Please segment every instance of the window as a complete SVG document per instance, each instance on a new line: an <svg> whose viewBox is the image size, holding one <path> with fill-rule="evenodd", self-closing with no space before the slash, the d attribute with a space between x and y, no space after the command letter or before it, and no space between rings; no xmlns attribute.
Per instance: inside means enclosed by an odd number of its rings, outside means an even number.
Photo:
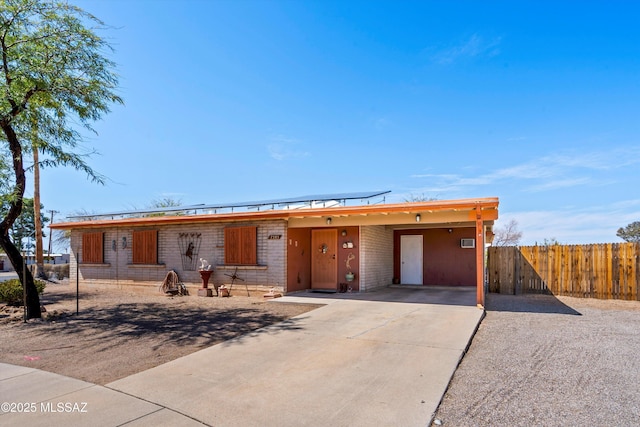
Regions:
<svg viewBox="0 0 640 427"><path fill-rule="evenodd" d="M141 231L133 231L132 240L132 264L157 264L158 241L157 236L157 230L143 230Z"/></svg>
<svg viewBox="0 0 640 427"><path fill-rule="evenodd" d="M92 232L90 233L83 233L82 238L82 263L104 263L104 232Z"/></svg>
<svg viewBox="0 0 640 427"><path fill-rule="evenodd" d="M257 265L257 226L248 226L246 227L231 227L225 228L225 264L234 265Z"/></svg>

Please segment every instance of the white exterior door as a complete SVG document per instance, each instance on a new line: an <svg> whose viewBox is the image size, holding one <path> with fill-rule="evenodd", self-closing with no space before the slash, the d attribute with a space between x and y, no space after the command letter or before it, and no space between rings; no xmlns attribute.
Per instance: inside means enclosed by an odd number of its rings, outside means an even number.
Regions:
<svg viewBox="0 0 640 427"><path fill-rule="evenodd" d="M419 285L423 284L423 235L400 235L401 241L400 255L401 259L401 284Z"/></svg>

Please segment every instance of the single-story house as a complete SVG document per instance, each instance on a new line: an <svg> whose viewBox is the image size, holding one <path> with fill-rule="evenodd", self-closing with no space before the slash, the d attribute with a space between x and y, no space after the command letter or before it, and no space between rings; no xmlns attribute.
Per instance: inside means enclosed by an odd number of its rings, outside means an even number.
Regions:
<svg viewBox="0 0 640 427"><path fill-rule="evenodd" d="M492 226L498 215L498 198L423 201L391 204L370 202L372 198L384 196L388 191L305 197L243 204L205 205L156 210L114 213L75 218L71 221L51 224L52 229L71 230L71 282L79 281L82 285L119 287L130 286L158 287L171 269L178 274L180 281L195 289L201 286L200 268L202 259L214 269L209 283L229 284L234 276L238 278L234 285L264 291L274 288L283 293L307 290L366 292L393 284L428 286L476 286L478 305L484 305L485 283L485 245L493 239ZM357 199L360 205L347 205Z"/></svg>

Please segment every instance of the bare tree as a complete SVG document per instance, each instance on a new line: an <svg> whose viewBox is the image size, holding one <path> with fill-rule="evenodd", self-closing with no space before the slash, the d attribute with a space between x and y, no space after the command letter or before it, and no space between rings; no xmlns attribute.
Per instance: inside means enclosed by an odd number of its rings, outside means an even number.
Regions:
<svg viewBox="0 0 640 427"><path fill-rule="evenodd" d="M518 230L518 225L517 220L513 219L503 226L505 227L499 227L494 229L495 236L493 242L493 246L517 246L522 236L522 232Z"/></svg>
<svg viewBox="0 0 640 427"><path fill-rule="evenodd" d="M156 199L152 200L149 206L149 207L156 208L162 208L179 207L183 204L182 203L180 199L175 199L171 197L165 197L161 199Z"/></svg>
<svg viewBox="0 0 640 427"><path fill-rule="evenodd" d="M71 239L71 233L69 229L59 230L51 230L53 237L53 241L57 247L62 248L68 249L70 247ZM97 212L84 209L80 209L70 213L67 218L74 218L83 217L84 220L93 220L97 219ZM95 217L92 215L96 215Z"/></svg>
<svg viewBox="0 0 640 427"><path fill-rule="evenodd" d="M418 202L435 201L439 199L436 197L429 197L427 196L423 193L419 195L411 193L408 197L403 200L406 202Z"/></svg>

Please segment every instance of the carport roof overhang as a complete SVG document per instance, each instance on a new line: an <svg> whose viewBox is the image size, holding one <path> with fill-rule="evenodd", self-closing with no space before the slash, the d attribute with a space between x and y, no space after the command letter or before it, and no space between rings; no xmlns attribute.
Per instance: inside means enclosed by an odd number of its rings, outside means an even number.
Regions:
<svg viewBox="0 0 640 427"><path fill-rule="evenodd" d="M275 210L213 214L162 216L155 216L135 218L107 219L55 223L49 226L53 229L78 229L122 227L137 227L227 222L274 220L286 220L290 228L362 225L387 225L401 227L415 226L426 227L447 224L452 226L474 224L479 219L486 225L491 225L498 217L498 209L499 201L497 197L489 198L447 200L354 206L345 206L288 210Z"/></svg>

